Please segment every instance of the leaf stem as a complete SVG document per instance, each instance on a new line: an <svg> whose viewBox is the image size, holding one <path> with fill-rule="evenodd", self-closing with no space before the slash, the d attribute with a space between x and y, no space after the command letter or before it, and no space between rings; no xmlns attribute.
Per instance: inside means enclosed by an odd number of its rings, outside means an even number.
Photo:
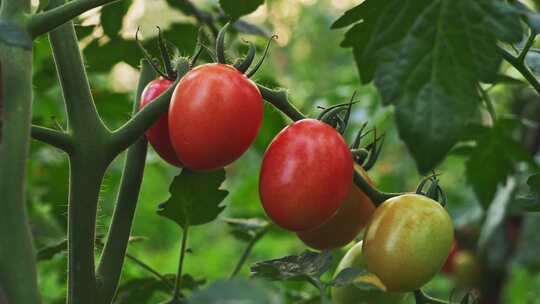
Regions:
<svg viewBox="0 0 540 304"><path fill-rule="evenodd" d="M31 136L36 140L46 143L59 149L64 151L69 154L73 149L73 139L67 134L63 132L52 129L34 125L32 125L31 130Z"/></svg>
<svg viewBox="0 0 540 304"><path fill-rule="evenodd" d="M165 286L171 290L171 292L174 288L174 287L168 279L150 266L138 258L134 256L129 253L126 253L125 256L137 265L155 276L163 282Z"/></svg>
<svg viewBox="0 0 540 304"><path fill-rule="evenodd" d="M275 90L270 89L264 86L257 84L257 88L258 87L264 100L270 103L290 118L291 120L296 121L306 118L305 115L300 112L288 99L286 91L281 89Z"/></svg>
<svg viewBox="0 0 540 304"><path fill-rule="evenodd" d="M187 223L183 229L183 233L181 245L180 250L180 257L177 275L176 277L174 290L173 295L173 301L179 299L181 285L182 275L183 266L186 250L187 241L189 229L189 223Z"/></svg>
<svg viewBox="0 0 540 304"><path fill-rule="evenodd" d="M505 49L499 47L499 51L501 52L503 58L509 63L524 76L524 77L531 85L537 93L540 96L540 83L533 74L528 68L523 61L521 61L516 57L511 54Z"/></svg>
<svg viewBox="0 0 540 304"><path fill-rule="evenodd" d="M250 254L255 244L268 232L271 225L267 225L267 226L261 229L250 241L248 245L245 249L240 259L237 263L232 273L231 274L229 279L233 279L238 273L245 262L247 258Z"/></svg>
<svg viewBox="0 0 540 304"><path fill-rule="evenodd" d="M83 13L94 8L120 0L75 0L41 13L35 15L30 18L27 24L27 28L32 37L34 38L53 30L59 26L69 21Z"/></svg>

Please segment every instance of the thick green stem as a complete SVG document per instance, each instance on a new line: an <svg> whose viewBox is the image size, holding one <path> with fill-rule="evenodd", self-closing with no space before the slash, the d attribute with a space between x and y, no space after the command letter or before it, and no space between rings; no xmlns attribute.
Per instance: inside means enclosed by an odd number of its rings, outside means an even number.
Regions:
<svg viewBox="0 0 540 304"><path fill-rule="evenodd" d="M31 136L35 139L53 146L64 151L68 153L68 154L72 152L73 148L73 139L69 135L59 131L39 126L34 125L31 129Z"/></svg>
<svg viewBox="0 0 540 304"><path fill-rule="evenodd" d="M83 13L94 8L114 2L119 0L74 0L62 5L48 11L43 12L33 16L28 20L27 27L29 34L34 38L53 30L59 26L69 21Z"/></svg>
<svg viewBox="0 0 540 304"><path fill-rule="evenodd" d="M25 177L29 143L31 116L32 88L32 52L4 44L0 44L0 74L4 75L0 81L2 108L0 115L0 235L0 302L23 304L32 304L41 303L37 282L36 255L28 220L25 197ZM2 0L0 10L0 21L12 22L22 24L26 15L30 13L30 0Z"/></svg>
<svg viewBox="0 0 540 304"><path fill-rule="evenodd" d="M147 149L147 142L144 137L140 137L128 150L125 163L121 182L114 212L106 243L102 253L100 262L97 271L97 275L99 282L100 303L111 303L117 289L130 234L143 176L145 162ZM137 112L140 97L146 85L155 77L155 73L146 61L143 61L137 92L135 96L133 113Z"/></svg>
<svg viewBox="0 0 540 304"><path fill-rule="evenodd" d="M189 229L189 224L185 224L187 225L183 228L183 233L180 250L180 259L179 261L178 270L175 282L175 286L173 294L173 302L177 301L179 298L181 286L183 267L184 260L187 247L187 241Z"/></svg>
<svg viewBox="0 0 540 304"><path fill-rule="evenodd" d="M101 182L107 165L94 157L94 155L84 154L76 154L70 158L70 182L68 210L68 304L93 304L97 303L97 285L96 281L94 259L96 214Z"/></svg>
<svg viewBox="0 0 540 304"><path fill-rule="evenodd" d="M262 94L263 99L270 103L294 121L300 120L306 118L299 110L295 108L293 104L289 102L287 94L285 90L274 90L270 89L258 84L257 86Z"/></svg>
<svg viewBox="0 0 540 304"><path fill-rule="evenodd" d="M375 206L378 206L388 199L397 196L404 194L402 193L388 193L382 192L371 186L358 172L354 171L353 182L354 180L355 185L359 188L371 199Z"/></svg>

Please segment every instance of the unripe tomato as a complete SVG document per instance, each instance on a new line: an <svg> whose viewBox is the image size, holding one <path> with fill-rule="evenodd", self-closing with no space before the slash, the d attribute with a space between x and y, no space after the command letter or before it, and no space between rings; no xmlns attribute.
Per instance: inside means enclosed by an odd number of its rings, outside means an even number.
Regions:
<svg viewBox="0 0 540 304"><path fill-rule="evenodd" d="M173 94L169 110L169 125L171 142L181 162L187 167L194 170L212 170L226 166L241 156L249 147L255 139L261 125L263 114L263 105L261 93L252 81L233 67L229 65L211 63L199 66L188 72L180 81Z"/></svg>
<svg viewBox="0 0 540 304"><path fill-rule="evenodd" d="M324 250L341 247L351 242L366 225L375 208L372 202L366 194L355 185L353 184L350 189L347 198L343 201L341 206L331 219L314 229L306 231L297 232L298 237L307 245L315 249ZM356 169L370 184L374 184L362 167L357 166Z"/></svg>
<svg viewBox="0 0 540 304"><path fill-rule="evenodd" d="M147 130L145 134L149 142L157 153L170 164L180 167L181 163L177 157L170 140L168 121L168 115L165 113L154 123L152 127ZM161 77L150 82L145 88L141 96L140 107L143 107L156 98L169 88L173 82L167 79Z"/></svg>
<svg viewBox="0 0 540 304"><path fill-rule="evenodd" d="M404 293L383 292L386 288L376 276L372 274L368 274L356 279L362 282L369 283L376 286L382 290L363 290L352 285L337 287L332 287L331 291L332 299L332 304L396 304L401 303L406 296ZM344 269L352 267L364 268L364 263L362 255L362 242L359 242L348 251L339 263L335 273L336 276Z"/></svg>
<svg viewBox="0 0 540 304"><path fill-rule="evenodd" d="M267 215L277 224L286 229L294 231L302 231L312 229L319 226L330 218L338 209L347 196L352 183L353 163L351 154L342 136L334 129L327 124L314 119L303 119L292 124L281 131L273 140L268 147L262 162L259 185L260 198Z"/></svg>
<svg viewBox="0 0 540 304"><path fill-rule="evenodd" d="M468 288L475 287L480 282L481 276L481 271L479 263L474 252L467 250L461 250L456 253L454 260L453 275L457 286Z"/></svg>
<svg viewBox="0 0 540 304"><path fill-rule="evenodd" d="M425 284L441 269L449 254L454 237L454 231L452 222L446 210L437 202L427 197L416 194L404 194L387 200L376 209L370 220L366 229L363 246L366 268L380 278L389 291L402 292L412 291L421 287Z"/></svg>

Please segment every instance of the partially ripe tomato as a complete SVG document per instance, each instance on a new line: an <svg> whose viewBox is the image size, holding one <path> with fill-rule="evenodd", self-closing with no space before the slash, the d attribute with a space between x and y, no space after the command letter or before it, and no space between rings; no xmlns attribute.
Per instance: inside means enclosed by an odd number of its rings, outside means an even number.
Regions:
<svg viewBox="0 0 540 304"><path fill-rule="evenodd" d="M153 126L146 131L145 135L149 142L157 153L165 160L169 163L175 166L181 167L181 163L177 157L170 140L168 121L168 115L165 113L155 122ZM145 106L159 96L171 86L173 82L167 79L161 77L150 82L145 88L142 94L140 104L141 108Z"/></svg>
<svg viewBox="0 0 540 304"><path fill-rule="evenodd" d="M454 266L455 262L455 257L458 250L456 242L454 241L452 244L450 252L444 265L443 264L442 272L448 274L452 273L453 271Z"/></svg>
<svg viewBox="0 0 540 304"><path fill-rule="evenodd" d="M425 196L416 194L404 194L387 200L375 210L366 229L363 246L366 268L380 278L389 291L402 292L412 291L421 287L429 281L441 269L449 254L454 237L454 231L452 222L446 210L437 202Z"/></svg>
<svg viewBox="0 0 540 304"><path fill-rule="evenodd" d="M469 288L477 286L481 279L481 272L480 265L476 257L475 253L469 250L461 250L456 253L454 260L453 274L456 285L465 288Z"/></svg>
<svg viewBox="0 0 540 304"><path fill-rule="evenodd" d="M341 206L331 219L314 229L306 231L297 232L298 237L307 245L315 249L324 250L332 249L341 247L351 242L366 225L375 208L373 203L365 193L353 184L350 189L347 198L342 202ZM371 184L373 184L371 180L363 168L359 166L355 166L356 170Z"/></svg>
<svg viewBox="0 0 540 304"><path fill-rule="evenodd" d="M376 276L372 274L367 274L355 279L360 282L364 282L375 286L382 290L364 290L354 286L350 285L339 287L332 287L331 291L332 299L332 304L396 304L401 303L406 296L406 293L400 293L384 292L386 288ZM340 262L335 273L336 276L344 269L351 267L364 268L364 263L362 255L362 242L359 242L352 247L345 255Z"/></svg>
<svg viewBox="0 0 540 304"><path fill-rule="evenodd" d="M212 170L226 166L241 156L249 147L255 139L261 125L263 114L263 105L261 93L252 81L233 67L229 65L211 63L199 66L188 72L180 81L173 94L169 110L169 125L171 142L181 162L190 169L201 171Z"/></svg>
<svg viewBox="0 0 540 304"><path fill-rule="evenodd" d="M353 165L352 156L342 136L334 129L327 124L314 119L303 119L288 126L275 137L268 147L262 162L259 185L260 198L267 215L277 224L286 229L294 231L302 231L316 228L331 218L341 205L348 195L352 183Z"/></svg>

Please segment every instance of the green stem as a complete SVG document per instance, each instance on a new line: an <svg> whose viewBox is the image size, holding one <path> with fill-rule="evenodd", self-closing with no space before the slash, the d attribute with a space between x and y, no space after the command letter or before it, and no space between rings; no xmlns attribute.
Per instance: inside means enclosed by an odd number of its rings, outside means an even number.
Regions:
<svg viewBox="0 0 540 304"><path fill-rule="evenodd" d="M180 257L177 275L176 277L174 290L173 295L173 302L179 299L181 285L183 266L186 251L187 247L186 248L189 229L189 224L186 224L186 225L183 230L183 234L181 243L180 252Z"/></svg>
<svg viewBox="0 0 540 304"><path fill-rule="evenodd" d="M119 0L75 0L33 16L28 20L27 27L28 31L32 37L36 38L37 37L53 30L59 26L69 21L83 13L94 8L114 2Z"/></svg>
<svg viewBox="0 0 540 304"><path fill-rule="evenodd" d="M93 304L97 303L97 285L95 273L94 257L95 239L95 226L98 200L101 183L106 166L98 160L94 159L92 155L80 153L75 155L70 158L70 182L68 210L68 304Z"/></svg>
<svg viewBox="0 0 540 304"><path fill-rule="evenodd" d="M290 118L291 120L296 121L306 118L293 104L289 102L286 91L284 90L273 90L258 84L257 83L257 87L258 87L264 100L270 103Z"/></svg>
<svg viewBox="0 0 540 304"><path fill-rule="evenodd" d="M97 271L97 276L99 280L100 303L111 303L114 297L117 288L128 243L143 176L145 162L147 149L147 141L141 136L128 150L116 204L104 249L103 249L99 265ZM155 74L147 61L143 61L137 90L134 101L133 112L136 113L138 108L140 97L145 87L155 76Z"/></svg>
<svg viewBox="0 0 540 304"><path fill-rule="evenodd" d="M73 148L73 139L67 134L56 130L34 125L31 128L31 136L35 139L53 146L68 153L68 154L72 152Z"/></svg>
<svg viewBox="0 0 540 304"><path fill-rule="evenodd" d="M150 266L141 260L134 256L126 252L125 256L137 265L155 276L163 282L165 286L171 290L171 292L174 288L174 287L168 279Z"/></svg>
<svg viewBox="0 0 540 304"><path fill-rule="evenodd" d="M528 52L534 43L535 39L537 34L533 31L535 30L531 30L531 32L528 38L524 47L517 58L518 61L524 62L526 56Z"/></svg>
<svg viewBox="0 0 540 304"><path fill-rule="evenodd" d="M402 193L388 193L382 192L373 187L355 170L354 173L353 180L356 186L359 188L371 199L375 206L378 206L388 199L394 197L404 194Z"/></svg>
<svg viewBox="0 0 540 304"><path fill-rule="evenodd" d="M539 96L540 94L540 84L534 75L528 68L524 63L524 62L519 60L519 59L511 54L507 51L502 48L499 48L503 58L521 73L524 77L531 85L537 93Z"/></svg>
<svg viewBox="0 0 540 304"><path fill-rule="evenodd" d="M241 257L230 276L230 279L234 278L238 273L250 254L254 246L268 231L270 227L270 224L259 231L250 241L244 251Z"/></svg>
<svg viewBox="0 0 540 304"><path fill-rule="evenodd" d="M37 282L36 255L27 215L25 193L25 177L28 152L31 120L32 85L32 52L4 44L0 44L0 58L2 78L0 82L3 103L2 106L0 134L0 270L0 284L2 292L8 303L26 304L41 303ZM0 15L0 20L22 23L25 15L30 13L30 0L2 0Z"/></svg>

